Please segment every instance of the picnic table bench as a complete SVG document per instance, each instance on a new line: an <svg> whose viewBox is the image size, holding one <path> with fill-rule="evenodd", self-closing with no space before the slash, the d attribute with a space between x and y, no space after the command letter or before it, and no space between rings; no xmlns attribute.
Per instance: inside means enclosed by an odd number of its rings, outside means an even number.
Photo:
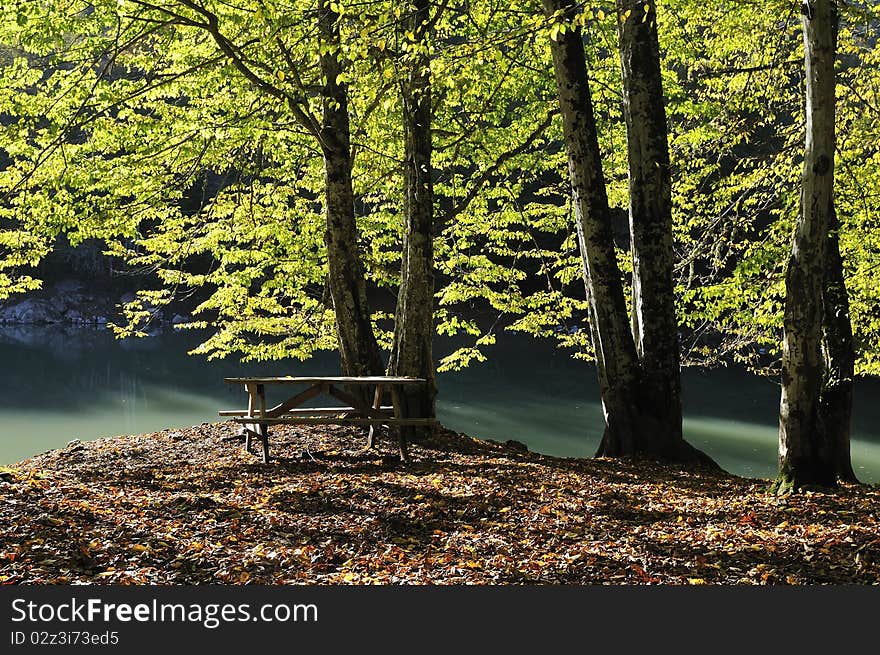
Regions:
<svg viewBox="0 0 880 655"><path fill-rule="evenodd" d="M306 425L346 425L369 426L366 449L374 448L377 428L382 425L398 427L401 460L407 460L407 450L405 426L431 426L437 423L435 418L403 416L400 392L404 386L428 384L424 378L382 376L286 377L246 377L224 378L225 383L243 385L248 394L248 408L240 410L221 410L218 415L230 417L236 422L243 425L245 432L245 448L250 453L252 436L261 438L264 464L269 461L268 426L283 424ZM267 407L265 390L268 385L307 386L302 390L276 405ZM304 403L322 394L343 402L345 406L323 407L303 407ZM367 386L366 394L350 393L346 388ZM371 389L374 395L372 404L363 401ZM391 397L391 405L381 405L386 393Z"/></svg>

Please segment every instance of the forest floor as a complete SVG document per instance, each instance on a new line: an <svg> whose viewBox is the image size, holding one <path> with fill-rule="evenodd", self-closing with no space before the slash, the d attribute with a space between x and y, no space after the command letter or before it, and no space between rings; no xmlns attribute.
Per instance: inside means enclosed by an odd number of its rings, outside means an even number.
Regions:
<svg viewBox="0 0 880 655"><path fill-rule="evenodd" d="M0 469L0 583L196 584L200 583L661 584L880 584L880 488L847 486L834 493L808 492L782 499L767 494L768 481L657 465L651 462L555 458L446 431L411 447L412 463L401 465L384 438L380 452L361 453L362 435L354 429L279 428L271 438L273 462L264 466L257 455L245 453L231 423L215 423L184 429L79 443Z"/></svg>

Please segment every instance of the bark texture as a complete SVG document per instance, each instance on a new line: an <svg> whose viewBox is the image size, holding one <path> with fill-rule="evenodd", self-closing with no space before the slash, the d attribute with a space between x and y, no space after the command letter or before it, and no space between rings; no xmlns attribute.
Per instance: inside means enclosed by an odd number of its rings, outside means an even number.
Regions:
<svg viewBox="0 0 880 655"><path fill-rule="evenodd" d="M382 375L383 367L370 316L363 263L358 248L351 174L352 170L348 100L346 85L337 81L343 69L338 57L339 33L337 22L338 16L321 0L318 11L319 38L323 44L337 47L326 50L320 57L320 65L324 81L322 92L323 107L320 139L325 169L325 185L326 219L325 242L328 260L328 284L336 318L342 373L346 375Z"/></svg>
<svg viewBox="0 0 880 655"><path fill-rule="evenodd" d="M833 486L836 481L836 466L833 447L822 425L820 411L823 365L820 349L824 314L823 299L826 274L827 243L833 203L835 136L835 80L834 65L836 54L837 8L834 0L816 0L804 5L802 18L806 73L806 139L800 210L792 243L792 250L786 274L786 298L785 302L779 437L779 470L773 489L783 495L807 485Z"/></svg>
<svg viewBox="0 0 880 655"><path fill-rule="evenodd" d="M837 478L849 482L858 482L851 463L851 421L855 355L849 305L838 235L838 222L833 207L830 216L831 221L827 243L824 297L824 313L822 346L824 369L822 388L820 394L820 423L832 448Z"/></svg>
<svg viewBox="0 0 880 655"><path fill-rule="evenodd" d="M619 47L623 85L623 103L627 134L629 174L629 218L633 269L632 292L632 329L641 371L641 411L651 423L652 433L648 446L659 454L674 457L683 446L679 347L673 276L674 259L672 229L671 177L655 6L649 3L617 0Z"/></svg>
<svg viewBox="0 0 880 655"><path fill-rule="evenodd" d="M604 434L596 455L612 457L642 455L661 459L699 463L718 468L711 459L685 442L681 436L677 341L668 346L677 335L671 285L671 222L669 211L669 173L658 59L654 73L645 62L625 64L654 102L660 93L660 111L640 104L650 102L639 92L633 120L653 120L644 130L661 130L660 137L640 133L642 141L631 146L637 152L636 177L632 182L638 216L645 215L646 224L637 228L641 244L643 286L638 293L644 310L638 320L639 349L649 363L649 385L643 386L643 371L627 311L614 245L611 214L607 197L581 32L570 27L550 41L570 174L571 187L590 316L590 326L605 420ZM574 17L579 6L572 0L542 0L546 16ZM626 58L650 55L651 33L629 39ZM658 174L646 167L655 167L655 161L665 162L665 170ZM675 374L670 374L670 362L675 362ZM665 194L665 199L652 197L656 193ZM658 280L646 279L653 275L661 276ZM660 325L649 325L657 317ZM652 39L656 51L656 31ZM671 328L671 335L660 333ZM659 245L649 242L658 238Z"/></svg>
<svg viewBox="0 0 880 655"><path fill-rule="evenodd" d="M550 42L567 153L576 223L589 305L590 324L605 420L604 436L597 455L616 456L634 454L637 449L637 437L641 430L638 405L639 366L628 320L620 273L614 249L611 222L581 33L579 29L569 29ZM551 16L560 10L573 15L574 5L568 0L543 0L545 14Z"/></svg>
<svg viewBox="0 0 880 655"><path fill-rule="evenodd" d="M434 417L436 391L432 347L434 330L433 317L434 278L433 257L433 211L430 60L428 49L429 0L415 0L405 22L405 29L413 35L410 51L412 55L406 79L402 83L404 141L405 145L405 191L403 244L400 285L395 316L395 328L389 367L390 374L426 378L428 382L427 388L407 387L401 391L402 410L411 416Z"/></svg>

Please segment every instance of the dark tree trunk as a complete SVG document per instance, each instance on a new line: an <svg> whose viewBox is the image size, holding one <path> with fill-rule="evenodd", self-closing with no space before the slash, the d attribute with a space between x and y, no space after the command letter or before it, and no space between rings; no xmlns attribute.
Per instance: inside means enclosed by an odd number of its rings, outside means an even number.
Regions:
<svg viewBox="0 0 880 655"><path fill-rule="evenodd" d="M854 483L858 482L852 466L850 451L852 400L855 355L847 289L845 285L843 263L839 246L838 231L839 227L835 213L832 207L827 244L825 278L823 336L822 346L824 365L823 384L820 395L820 423L831 445L838 479Z"/></svg>
<svg viewBox="0 0 880 655"><path fill-rule="evenodd" d="M833 203L835 136L835 79L834 66L836 54L837 12L835 0L816 0L804 6L802 18L805 52L806 78L806 142L799 218L796 225L786 277L779 440L779 471L772 488L779 494L792 492L806 485L834 486L837 475L834 450L820 419L820 397L823 368L820 347L822 332L827 243Z"/></svg>
<svg viewBox="0 0 880 655"><path fill-rule="evenodd" d="M418 46L427 46L430 4L428 0L414 0L411 12L404 22L405 30L412 34L408 74L402 83L405 160L404 176L405 182L404 222L401 276L395 320L395 328L389 367L390 374L426 378L429 384L425 388L413 387L403 388L400 398L403 411L411 416L434 417L436 389L432 351L434 278L433 265L433 212L430 61L429 53Z"/></svg>
<svg viewBox="0 0 880 655"><path fill-rule="evenodd" d="M613 242L611 222L580 29L569 29L550 42L567 153L576 223L589 306L590 324L605 419L605 432L597 455L614 456L631 455L637 453L640 422L638 414L638 396L639 376L638 361L630 329L619 269ZM576 8L571 0L543 0L545 14L550 16L561 10L573 15Z"/></svg>
<svg viewBox="0 0 880 655"><path fill-rule="evenodd" d="M322 43L333 47L324 50L320 57L320 65L324 81L322 92L323 106L323 118L320 137L325 169L326 221L325 242L328 260L328 284L336 318L342 372L346 375L382 375L383 367L378 346L374 334L367 297L364 269L358 248L351 175L352 169L347 89L345 84L337 80L343 69L338 57L339 33L337 22L338 16L320 0L318 14L319 37Z"/></svg>
<svg viewBox="0 0 880 655"><path fill-rule="evenodd" d="M682 440L680 425L680 405L661 408L658 396L679 403L678 371L672 380L668 377L667 361L678 359L677 344L668 352L668 342L656 337L654 346L645 353L664 376L646 395L642 387L642 373L628 315L614 246L611 215L606 192L581 33L579 29L570 27L550 41L570 174L573 201L589 309L591 335L594 348L605 422L604 434L596 455L613 457L639 455L669 460L696 462L718 468L714 461ZM640 293L649 309L657 306L662 327L656 330L651 326L643 331L653 338L669 324L675 325L673 298L669 295L654 299L647 297L655 291L655 281L650 280ZM665 180L639 174L647 183L664 185L668 203L668 155L665 150L665 120L653 127L664 132L650 144L662 152L643 154L639 145L639 156L667 157ZM578 5L572 0L542 0L546 16L557 16L562 11L569 19L576 15ZM669 220L660 207L657 218L650 214L649 219L658 223L638 232L643 239L660 233ZM650 262L643 274L667 275L663 267L672 265L658 256L660 262ZM658 187L654 186L638 194L639 211ZM654 316L646 313L639 321L645 326ZM675 425L679 424L660 436L662 426ZM658 292L667 289L661 279L656 285ZM653 252L650 245L642 243L642 252ZM677 334L673 326L672 339Z"/></svg>
<svg viewBox="0 0 880 655"><path fill-rule="evenodd" d="M622 69L624 113L627 130L629 173L629 211L633 276L632 328L641 371L641 410L644 418L650 422L651 433L644 443L644 448L666 458L676 458L683 449L679 347L673 276L674 265L670 168L655 7L651 4L629 0L617 0L620 60Z"/></svg>

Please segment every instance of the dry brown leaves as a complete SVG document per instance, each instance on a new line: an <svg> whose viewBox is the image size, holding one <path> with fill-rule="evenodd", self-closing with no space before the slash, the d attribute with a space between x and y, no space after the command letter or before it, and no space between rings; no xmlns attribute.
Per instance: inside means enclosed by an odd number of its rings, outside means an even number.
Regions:
<svg viewBox="0 0 880 655"><path fill-rule="evenodd" d="M533 454L447 432L412 448L413 462L403 466L390 454L359 452L363 435L350 429L278 428L272 436L273 462L266 466L232 440L233 424L217 423L186 429L83 443L29 459L0 475L0 583L229 584L261 583L604 584L792 584L880 582L880 490L869 487L844 487L833 494L811 492L780 500L766 494L767 482L628 461L562 459Z"/></svg>

